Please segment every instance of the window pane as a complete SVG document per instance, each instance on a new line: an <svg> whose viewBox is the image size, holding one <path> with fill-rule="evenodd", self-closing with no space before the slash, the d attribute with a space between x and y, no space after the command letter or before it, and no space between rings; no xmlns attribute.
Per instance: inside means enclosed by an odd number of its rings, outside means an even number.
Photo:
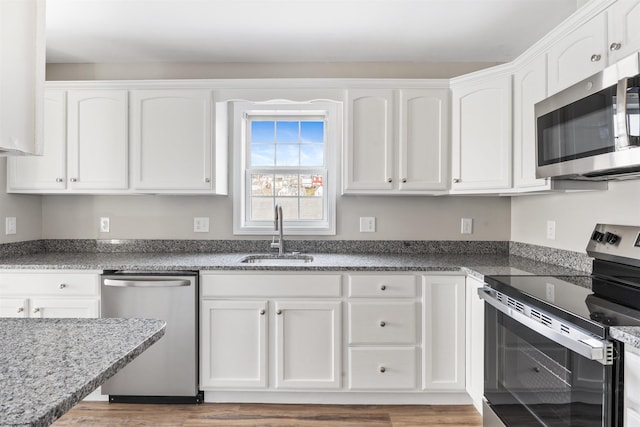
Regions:
<svg viewBox="0 0 640 427"><path fill-rule="evenodd" d="M283 212L283 220L285 221L298 220L298 198L293 197L291 198L283 198L277 197L275 202L282 206Z"/></svg>
<svg viewBox="0 0 640 427"><path fill-rule="evenodd" d="M274 176L271 174L251 174L251 196L274 196Z"/></svg>
<svg viewBox="0 0 640 427"><path fill-rule="evenodd" d="M275 144L251 144L250 148L251 150L250 156L250 160L251 166L274 166L275 150Z"/></svg>
<svg viewBox="0 0 640 427"><path fill-rule="evenodd" d="M273 143L275 140L274 134L275 130L275 121L251 121L251 142L266 142Z"/></svg>
<svg viewBox="0 0 640 427"><path fill-rule="evenodd" d="M273 221L274 215L274 199L269 197L251 197L251 220L264 220Z"/></svg>
<svg viewBox="0 0 640 427"><path fill-rule="evenodd" d="M323 194L323 177L320 175L301 175L300 178L301 186L301 190L300 195L303 197L321 197Z"/></svg>
<svg viewBox="0 0 640 427"><path fill-rule="evenodd" d="M276 196L298 196L299 192L299 180L298 175L290 174L285 175L276 175Z"/></svg>
<svg viewBox="0 0 640 427"><path fill-rule="evenodd" d="M295 144L278 144L276 150L276 166L299 166L299 145Z"/></svg>
<svg viewBox="0 0 640 427"><path fill-rule="evenodd" d="M300 219L307 220L323 220L323 202L321 197L306 197L300 199Z"/></svg>
<svg viewBox="0 0 640 427"><path fill-rule="evenodd" d="M295 143L299 142L299 121L277 121L276 124L276 143Z"/></svg>
<svg viewBox="0 0 640 427"><path fill-rule="evenodd" d="M305 121L301 123L301 138L300 138L302 142L324 142L324 122L320 121Z"/></svg>
<svg viewBox="0 0 640 427"><path fill-rule="evenodd" d="M321 144L300 145L300 166L317 166L319 167L324 166L324 144L320 143Z"/></svg>

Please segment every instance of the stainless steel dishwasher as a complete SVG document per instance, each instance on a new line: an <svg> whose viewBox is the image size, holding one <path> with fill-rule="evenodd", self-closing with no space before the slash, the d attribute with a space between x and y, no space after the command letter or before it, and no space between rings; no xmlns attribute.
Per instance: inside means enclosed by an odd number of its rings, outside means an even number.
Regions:
<svg viewBox="0 0 640 427"><path fill-rule="evenodd" d="M109 271L102 275L101 298L101 316L105 318L153 318L165 320L167 324L165 334L161 339L101 386L103 394L108 394L110 402L159 403L201 403L203 394L198 388L198 272L145 272Z"/></svg>

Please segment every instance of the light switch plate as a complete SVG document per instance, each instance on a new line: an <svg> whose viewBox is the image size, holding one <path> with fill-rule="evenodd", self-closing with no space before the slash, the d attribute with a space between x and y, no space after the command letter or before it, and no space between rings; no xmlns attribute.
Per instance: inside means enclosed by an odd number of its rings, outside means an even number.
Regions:
<svg viewBox="0 0 640 427"><path fill-rule="evenodd" d="M461 234L472 234L473 232L473 219L471 218L462 218L461 221Z"/></svg>
<svg viewBox="0 0 640 427"><path fill-rule="evenodd" d="M16 234L17 230L17 226L16 217L6 217L5 224L5 234L8 235Z"/></svg>
<svg viewBox="0 0 640 427"><path fill-rule="evenodd" d="M110 221L109 217L102 217L101 216L99 225L100 227L100 232L105 233L111 232L110 231Z"/></svg>
<svg viewBox="0 0 640 427"><path fill-rule="evenodd" d="M194 217L194 226L193 231L195 232L199 232L204 233L209 232L209 218L207 217Z"/></svg>
<svg viewBox="0 0 640 427"><path fill-rule="evenodd" d="M375 232L376 230L376 221L375 217L360 217L360 232Z"/></svg>

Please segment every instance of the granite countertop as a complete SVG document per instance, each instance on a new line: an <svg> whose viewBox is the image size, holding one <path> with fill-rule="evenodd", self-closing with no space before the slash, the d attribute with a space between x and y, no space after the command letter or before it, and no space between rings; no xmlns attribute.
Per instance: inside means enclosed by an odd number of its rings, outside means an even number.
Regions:
<svg viewBox="0 0 640 427"><path fill-rule="evenodd" d="M0 417L0 426L44 426L49 425L164 335L165 321L146 319L21 319L0 318Z"/></svg>

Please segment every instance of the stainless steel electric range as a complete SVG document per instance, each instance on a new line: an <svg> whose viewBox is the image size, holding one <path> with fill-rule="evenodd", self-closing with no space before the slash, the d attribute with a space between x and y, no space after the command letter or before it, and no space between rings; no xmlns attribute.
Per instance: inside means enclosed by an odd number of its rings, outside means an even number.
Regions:
<svg viewBox="0 0 640 427"><path fill-rule="evenodd" d="M586 252L594 258L592 275L579 276L485 276L487 286L479 291L481 297L488 303L485 307L485 349L484 426L573 426L623 426L623 344L610 338L610 326L640 326L640 227L597 224L589 240Z"/></svg>

